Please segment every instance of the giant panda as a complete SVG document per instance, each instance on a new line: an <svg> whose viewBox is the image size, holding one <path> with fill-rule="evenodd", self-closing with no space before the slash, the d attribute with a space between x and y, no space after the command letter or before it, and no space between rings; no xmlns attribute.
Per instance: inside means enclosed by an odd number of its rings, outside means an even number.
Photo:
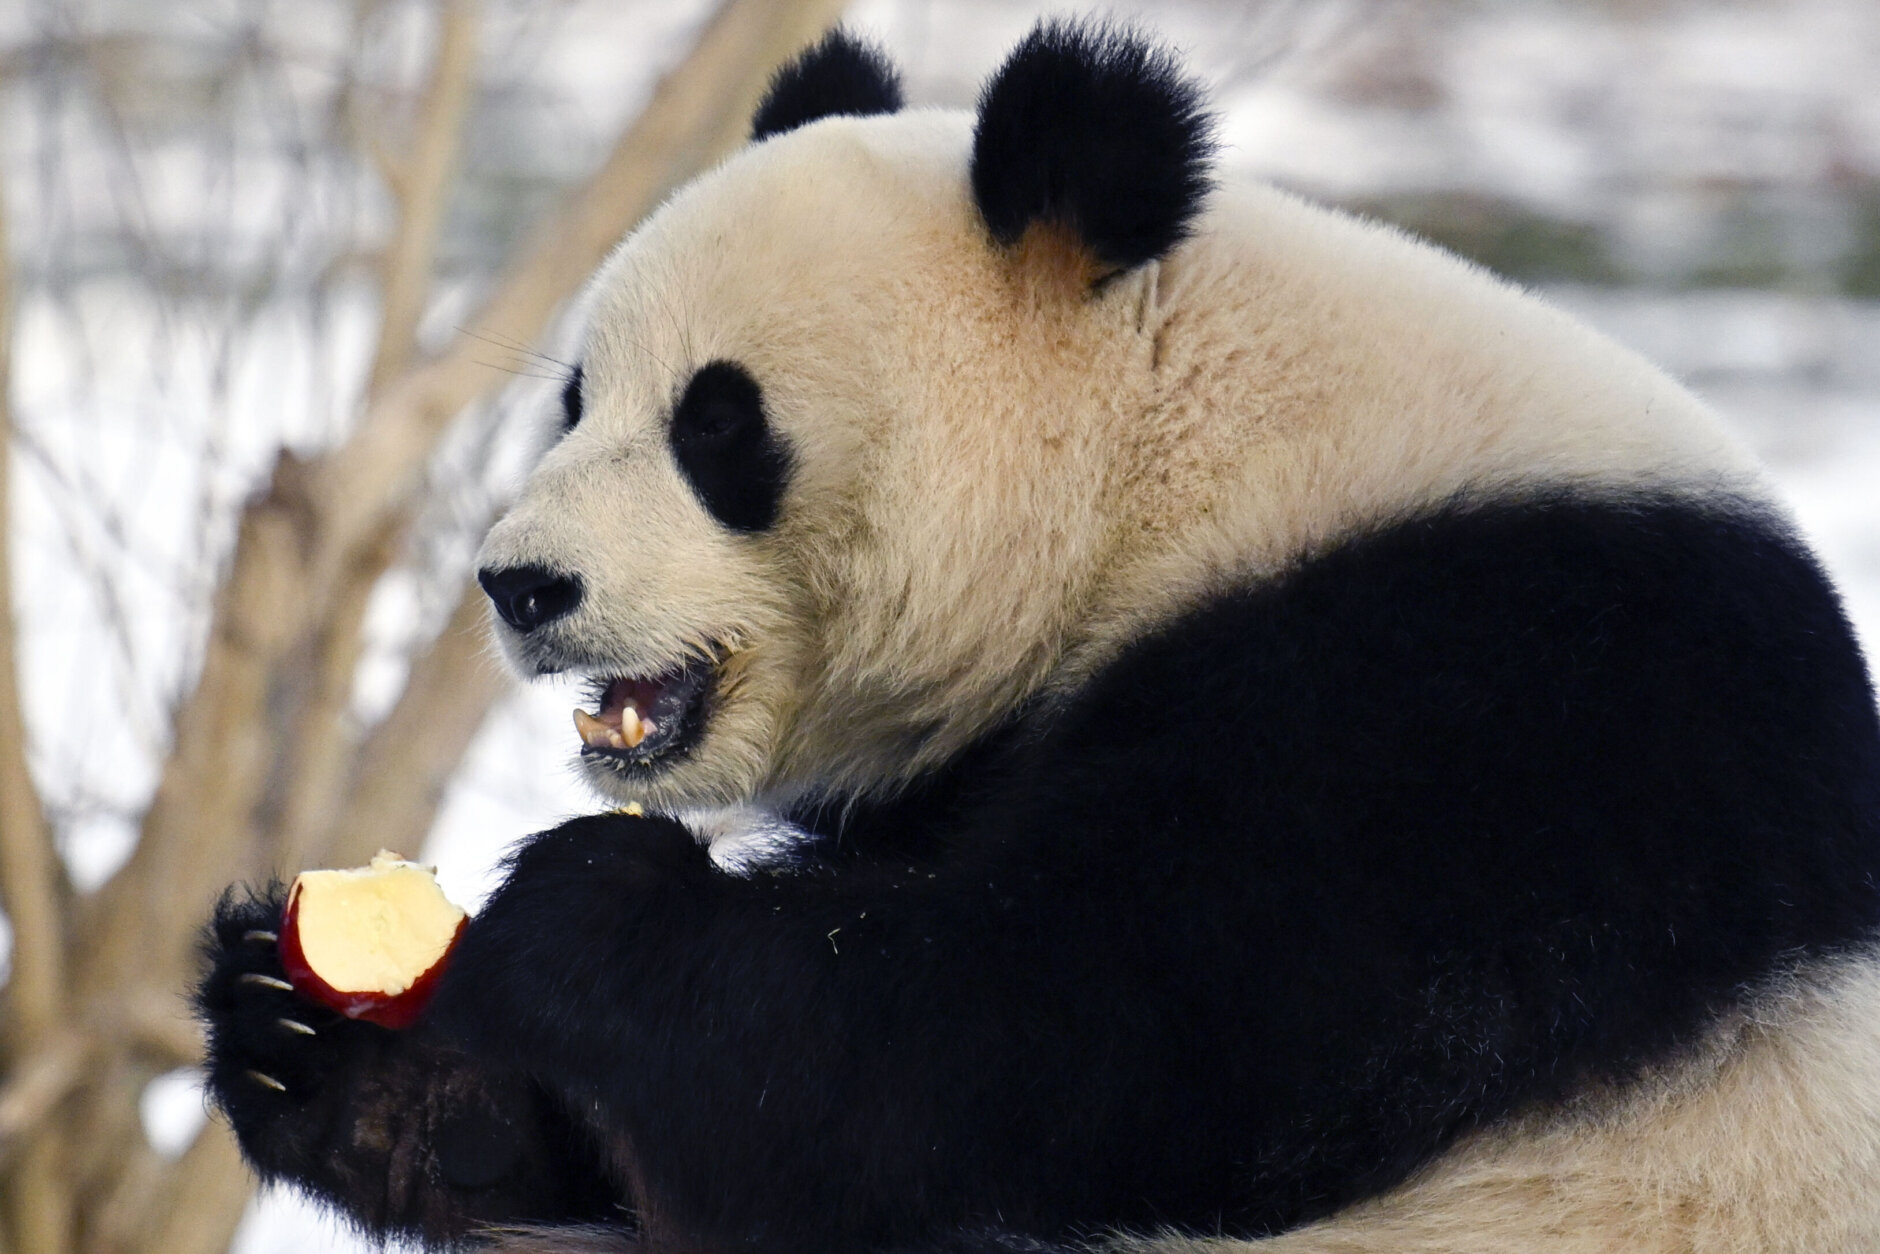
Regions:
<svg viewBox="0 0 1880 1254"><path fill-rule="evenodd" d="M585 677L580 762L613 806L526 840L458 948L425 1021L402 1033L319 1013L282 989L269 933L279 890L231 893L216 912L199 1002L210 1033L209 1086L258 1172L323 1196L376 1234L516 1249L797 1252L1094 1249L1306 1254L1856 1252L1880 1247L1880 734L1868 675L1835 593L1747 453L1700 402L1655 368L1518 289L1406 236L1260 186L1216 185L1203 98L1168 54L1127 30L1059 21L1035 28L985 86L976 114L903 109L893 69L863 42L832 34L777 77L745 149L670 198L600 270L560 435L480 553L502 649L520 672Z"/></svg>

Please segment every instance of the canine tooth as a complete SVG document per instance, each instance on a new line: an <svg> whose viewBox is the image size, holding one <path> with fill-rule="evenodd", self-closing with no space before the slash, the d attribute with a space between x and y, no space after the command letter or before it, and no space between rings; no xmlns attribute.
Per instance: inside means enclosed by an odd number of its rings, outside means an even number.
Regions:
<svg viewBox="0 0 1880 1254"><path fill-rule="evenodd" d="M644 740L651 726L644 723L633 706L629 705L624 708L620 733L623 740L622 747L629 748L635 747Z"/></svg>
<svg viewBox="0 0 1880 1254"><path fill-rule="evenodd" d="M582 709L576 708L573 713L574 724L578 734L583 743L592 747L607 747L609 743L609 734L612 730L605 722Z"/></svg>

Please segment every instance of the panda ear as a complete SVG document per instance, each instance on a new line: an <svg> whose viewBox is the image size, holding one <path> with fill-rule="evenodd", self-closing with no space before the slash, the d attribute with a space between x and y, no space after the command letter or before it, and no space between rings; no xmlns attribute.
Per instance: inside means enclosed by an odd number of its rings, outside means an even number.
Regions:
<svg viewBox="0 0 1880 1254"><path fill-rule="evenodd" d="M883 51L837 27L776 72L752 119L752 138L754 142L795 129L826 116L891 114L902 108L903 99L899 74Z"/></svg>
<svg viewBox="0 0 1880 1254"><path fill-rule="evenodd" d="M1064 227L1104 266L1125 271L1164 255L1185 236L1211 185L1212 119L1203 107L1203 93L1170 55L1131 31L1098 24L1046 21L1035 27L986 85L980 97L971 168L973 195L992 236L1003 246L1015 244L1034 222Z"/></svg>

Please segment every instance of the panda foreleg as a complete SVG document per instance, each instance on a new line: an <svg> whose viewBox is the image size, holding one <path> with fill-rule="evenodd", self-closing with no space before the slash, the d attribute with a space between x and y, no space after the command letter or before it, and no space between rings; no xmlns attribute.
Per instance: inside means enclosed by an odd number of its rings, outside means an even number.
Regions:
<svg viewBox="0 0 1880 1254"><path fill-rule="evenodd" d="M1148 1143L1159 1135L1155 1104L1129 1100L1130 1077L1157 1064L1115 1059L1101 1030L1130 975L1095 957L1074 972L1036 954L1037 943L1095 949L1130 927L1044 877L986 862L982 873L942 859L916 866L872 862L731 875L717 868L693 834L671 819L612 814L583 817L529 840L511 859L509 875L466 929L429 1013L433 1025L484 1057L529 1065L549 1083L596 1098L611 1141L630 1147L646 1239L783 1249L908 1249L978 1222L1030 1232L1058 1232L1089 1217L1100 1224L1117 1215L1117 1161L1098 1144ZM1053 1137L1063 1111L1081 1121L1053 1152L1039 1152ZM1174 1178L1158 1154L1144 1168Z"/></svg>
<svg viewBox="0 0 1880 1254"><path fill-rule="evenodd" d="M392 1032L312 1005L287 988L274 940L285 891L277 883L258 893L223 895L204 940L209 967L196 992L196 1005L208 1031L207 1084L211 1099L230 1120L245 1156L264 1180L290 1182L337 1206L374 1234L411 1236L441 1247L486 1224L604 1218L613 1214L614 1191L605 1182L582 1135L548 1095L521 1072L491 1068L420 1029Z"/></svg>

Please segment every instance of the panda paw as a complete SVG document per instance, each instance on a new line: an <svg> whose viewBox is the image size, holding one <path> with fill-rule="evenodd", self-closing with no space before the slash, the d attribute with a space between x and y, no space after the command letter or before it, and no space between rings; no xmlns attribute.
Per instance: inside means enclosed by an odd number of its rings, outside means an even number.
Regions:
<svg viewBox="0 0 1880 1254"><path fill-rule="evenodd" d="M269 1149L291 1122L309 1110L343 1070L387 1032L372 1025L356 1022L303 998L292 989L278 955L279 933L286 887L273 882L261 890L229 889L218 903L202 943L208 967L195 992L195 1006L207 1034L207 1084L214 1102L226 1113L249 1156L265 1171L278 1166Z"/></svg>
<svg viewBox="0 0 1880 1254"><path fill-rule="evenodd" d="M440 1040L422 1024L396 1031L347 1017L301 998L289 985L278 955L278 934L285 898L284 886L274 883L259 891L229 890L219 902L203 939L207 968L194 994L197 1011L207 1030L207 1085L215 1103L228 1116L248 1161L267 1179L291 1182L343 1209L370 1234L414 1237L438 1247L456 1248L477 1225L618 1218L618 1191L593 1158L585 1134L569 1121L559 1104L521 1072L494 1069Z"/></svg>

